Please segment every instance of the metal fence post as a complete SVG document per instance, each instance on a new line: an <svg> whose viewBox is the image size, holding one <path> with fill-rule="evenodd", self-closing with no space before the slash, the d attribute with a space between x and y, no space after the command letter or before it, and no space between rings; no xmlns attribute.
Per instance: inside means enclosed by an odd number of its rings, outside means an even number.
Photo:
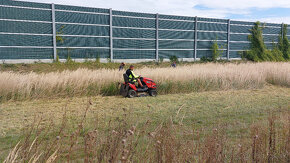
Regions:
<svg viewBox="0 0 290 163"><path fill-rule="evenodd" d="M156 62L160 61L159 60L159 15L157 12L156 17Z"/></svg>
<svg viewBox="0 0 290 163"><path fill-rule="evenodd" d="M197 31L198 25L197 26L198 21L198 17L196 15L195 20L195 26L194 41L194 61L196 61L197 57L197 37L198 39L197 35Z"/></svg>
<svg viewBox="0 0 290 163"><path fill-rule="evenodd" d="M113 19L112 12L112 8L110 8L110 60L113 61L114 60L113 51Z"/></svg>
<svg viewBox="0 0 290 163"><path fill-rule="evenodd" d="M52 15L52 24L53 40L53 55L55 61L57 57L57 48L56 35L56 31L55 16L55 4L52 3L51 5Z"/></svg>
<svg viewBox="0 0 290 163"><path fill-rule="evenodd" d="M228 20L228 25L227 38L227 60L230 60L230 26L231 22L229 18Z"/></svg>

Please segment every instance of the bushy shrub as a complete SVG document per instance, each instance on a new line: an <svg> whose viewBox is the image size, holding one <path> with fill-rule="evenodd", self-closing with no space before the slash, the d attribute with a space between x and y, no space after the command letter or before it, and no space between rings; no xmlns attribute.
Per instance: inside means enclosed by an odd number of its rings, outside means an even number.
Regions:
<svg viewBox="0 0 290 163"><path fill-rule="evenodd" d="M170 58L169 58L171 62L175 62L178 63L178 59L177 56L170 56Z"/></svg>
<svg viewBox="0 0 290 163"><path fill-rule="evenodd" d="M201 62L210 62L211 60L211 59L205 56L202 56L200 59Z"/></svg>
<svg viewBox="0 0 290 163"><path fill-rule="evenodd" d="M264 44L263 35L262 36L264 27L263 25L262 27L260 22L256 22L253 28L250 30L251 34L251 35L248 36L248 38L250 42L250 49L247 53L246 58L248 58L250 60L258 62L261 61L269 60L270 57L267 55L269 54L267 51L266 45Z"/></svg>
<svg viewBox="0 0 290 163"><path fill-rule="evenodd" d="M285 61L285 59L283 57L283 52L279 50L278 46L274 44L273 47L274 48L270 51L268 52L272 54L269 55L272 57L272 61Z"/></svg>
<svg viewBox="0 0 290 163"><path fill-rule="evenodd" d="M248 38L250 42L250 50L242 52L241 55L242 58L246 58L249 60L257 62L266 61L283 61L288 60L289 56L289 42L287 36L285 32L287 33L287 25L285 29L285 25L283 31L279 37L279 41L277 45L276 46L273 42L273 49L267 49L266 45L265 45L263 37L263 33L264 25L262 27L260 22L256 22L254 26L250 31L251 33L252 34L248 36Z"/></svg>
<svg viewBox="0 0 290 163"><path fill-rule="evenodd" d="M280 35L279 36L278 47L281 52L282 52L283 56L283 57L285 60L289 60L290 58L290 45L287 35L287 26L286 23L283 27L283 30L282 30Z"/></svg>
<svg viewBox="0 0 290 163"><path fill-rule="evenodd" d="M220 49L224 49L223 48L222 44L220 47L217 42L218 41L214 41L212 47L212 61L216 61L218 58L222 56L223 50Z"/></svg>
<svg viewBox="0 0 290 163"><path fill-rule="evenodd" d="M97 54L96 57L95 63L96 61L96 63L100 63L100 55Z"/></svg>
<svg viewBox="0 0 290 163"><path fill-rule="evenodd" d="M159 62L162 63L163 63L164 59L163 57L159 57Z"/></svg>

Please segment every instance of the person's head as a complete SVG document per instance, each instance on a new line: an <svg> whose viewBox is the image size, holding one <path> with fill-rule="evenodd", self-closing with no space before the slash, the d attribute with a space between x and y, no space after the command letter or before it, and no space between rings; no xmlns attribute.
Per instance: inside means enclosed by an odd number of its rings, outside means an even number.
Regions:
<svg viewBox="0 0 290 163"><path fill-rule="evenodd" d="M134 70L134 66L132 65L130 65L129 69L132 70Z"/></svg>

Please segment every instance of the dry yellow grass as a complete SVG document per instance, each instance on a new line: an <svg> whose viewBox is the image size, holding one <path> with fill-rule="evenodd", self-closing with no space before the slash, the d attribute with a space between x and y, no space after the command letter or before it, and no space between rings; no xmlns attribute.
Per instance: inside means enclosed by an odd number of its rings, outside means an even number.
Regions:
<svg viewBox="0 0 290 163"><path fill-rule="evenodd" d="M267 82L275 85L290 86L290 63L256 63L230 64L219 64L210 63L206 64L199 64L188 66L183 66L176 68L145 68L136 70L136 73L154 79L159 85L162 93L163 88L165 93L171 93L175 91L190 90L208 90L210 86L215 90L258 88L262 86ZM79 69L75 71L69 71L45 73L39 74L31 72L30 73L0 72L0 96L2 99L21 99L45 97L50 97L62 95L68 96L77 95L115 94L117 93L116 87L113 83L122 82L122 73L117 70L101 69L97 70ZM188 83L181 88L180 83ZM164 90L168 90L172 89L172 92ZM174 82L179 84L172 85ZM171 83L170 87L167 83ZM191 82L191 86L187 84Z"/></svg>

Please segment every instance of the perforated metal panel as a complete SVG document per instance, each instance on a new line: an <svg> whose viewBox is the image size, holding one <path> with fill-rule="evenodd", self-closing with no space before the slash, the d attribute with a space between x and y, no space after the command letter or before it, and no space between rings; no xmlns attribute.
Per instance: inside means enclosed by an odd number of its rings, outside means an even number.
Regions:
<svg viewBox="0 0 290 163"><path fill-rule="evenodd" d="M159 40L159 49L194 49L194 41L177 41L169 40L171 41L165 40Z"/></svg>
<svg viewBox="0 0 290 163"><path fill-rule="evenodd" d="M242 50L240 51L245 50L246 50L250 48L250 43L243 43L231 42L230 45L230 50Z"/></svg>
<svg viewBox="0 0 290 163"><path fill-rule="evenodd" d="M141 13L132 12L118 11L113 11L113 13L112 11L113 15L128 16L136 17L145 18L155 18L156 16L155 14Z"/></svg>
<svg viewBox="0 0 290 163"><path fill-rule="evenodd" d="M195 17L191 17L181 16L167 15L161 15L160 13L159 18L162 19L171 19L184 20L195 21Z"/></svg>
<svg viewBox="0 0 290 163"><path fill-rule="evenodd" d="M113 28L113 35L114 37L131 38L150 38L155 39L156 37L156 31L154 30L150 30L134 29L118 28Z"/></svg>
<svg viewBox="0 0 290 163"><path fill-rule="evenodd" d="M198 25L198 30L211 31L227 31L227 24L223 24L207 23L199 22Z"/></svg>
<svg viewBox="0 0 290 163"><path fill-rule="evenodd" d="M213 40L217 40L220 47L227 48L227 40L230 44L230 58L235 58L240 57L238 52L249 48L249 43L248 36L255 22L234 21L230 20L230 31L228 31L228 24L229 20L212 18L197 18L197 25L195 17L186 16L164 15L158 15L158 27L156 27L157 18L157 14L119 11L112 10L112 26L110 26L110 9L84 7L61 5L55 5L56 34L64 40L57 42L57 51L60 58L66 58L69 52L71 58L95 58L97 55L103 58L113 57L112 59L156 59L159 53L159 57L168 58L174 55L180 58L194 58L195 55L199 58L204 56L208 57L212 55L211 47L212 49ZM45 59L52 58L53 42L53 29L52 14L53 10L52 5L48 4L26 2L6 0L0 0L0 19L0 59ZM267 23L268 24L264 24L263 35L267 48L272 48L274 43L278 42L278 36L281 32L281 24ZM194 53L195 41L197 42L196 55ZM290 40L290 27L288 27L288 37ZM225 57L227 51L225 50L222 57ZM109 47L113 46L111 54ZM195 34L197 32L197 40L195 40ZM113 40L111 45L110 43L111 38ZM230 37L228 41L228 33Z"/></svg>
<svg viewBox="0 0 290 163"><path fill-rule="evenodd" d="M240 51L230 51L230 56L233 58L241 58L241 54L242 50Z"/></svg>
<svg viewBox="0 0 290 163"><path fill-rule="evenodd" d="M98 15L94 14L76 13L68 12L56 11L56 22L63 22L76 23L93 24L100 24L109 25L109 16L107 15Z"/></svg>
<svg viewBox="0 0 290 163"><path fill-rule="evenodd" d="M76 59L94 59L98 57L101 58L109 58L109 49L93 49L85 48L87 49L69 48L64 48L60 49L61 48L57 49L58 53L60 59L66 59L68 58L68 54L71 58Z"/></svg>
<svg viewBox="0 0 290 163"><path fill-rule="evenodd" d="M212 56L212 51L210 50L198 50L197 57L200 58L204 57L209 58L213 57ZM222 57L226 57L226 50L224 51L223 52L221 56Z"/></svg>
<svg viewBox="0 0 290 163"><path fill-rule="evenodd" d="M52 34L52 24L48 23L42 23L26 22L8 21L1 21L0 19L0 32L15 33L25 33L42 34Z"/></svg>
<svg viewBox="0 0 290 163"><path fill-rule="evenodd" d="M159 20L159 29L174 29L189 30L194 30L195 26L195 23L193 22L189 22L175 21Z"/></svg>
<svg viewBox="0 0 290 163"><path fill-rule="evenodd" d="M227 20L226 19L222 19L208 18L198 18L198 21L202 21L213 22L223 23L227 23Z"/></svg>
<svg viewBox="0 0 290 163"><path fill-rule="evenodd" d="M109 36L109 27L105 26L93 26L81 25L63 24L56 24L56 28L57 32L61 32L62 31L64 35L80 35L97 36Z"/></svg>
<svg viewBox="0 0 290 163"><path fill-rule="evenodd" d="M209 32L198 32L197 38L199 39L197 40L227 40L227 33L223 33Z"/></svg>
<svg viewBox="0 0 290 163"><path fill-rule="evenodd" d="M194 32L190 31L174 31L160 30L159 33L159 39L194 39Z"/></svg>
<svg viewBox="0 0 290 163"><path fill-rule="evenodd" d="M231 27L231 33L249 33L250 35L250 30L253 28L250 26L245 26L231 25L230 29Z"/></svg>
<svg viewBox="0 0 290 163"><path fill-rule="evenodd" d="M211 49L214 42L215 41L198 41L197 44L197 49ZM223 46L224 50L226 47L227 43L226 42L218 41L217 42L220 47Z"/></svg>
<svg viewBox="0 0 290 163"><path fill-rule="evenodd" d="M63 39L65 41L61 42L57 42L57 46L60 47L109 47L109 38L105 38L89 37L70 37L64 36Z"/></svg>
<svg viewBox="0 0 290 163"><path fill-rule="evenodd" d="M277 35L281 33L281 28L275 28L265 27L263 30L263 34L277 34Z"/></svg>
<svg viewBox="0 0 290 163"><path fill-rule="evenodd" d="M23 35L5 34L0 34L0 46L52 46L52 37L50 36L39 36Z"/></svg>
<svg viewBox="0 0 290 163"><path fill-rule="evenodd" d="M169 58L172 56L176 56L180 58L193 58L194 56L194 51L192 50L160 50L159 53L159 57L166 58L168 59Z"/></svg>
<svg viewBox="0 0 290 163"><path fill-rule="evenodd" d="M156 45L155 41L149 40L127 40L119 39L115 39L114 38L113 43L114 48L123 48L127 49L125 48L141 49L155 49L155 45Z"/></svg>
<svg viewBox="0 0 290 163"><path fill-rule="evenodd" d="M67 10L76 11L89 12L98 13L102 13L109 14L109 9L94 8L84 7L73 6L59 5L55 5L55 9L58 10Z"/></svg>
<svg viewBox="0 0 290 163"><path fill-rule="evenodd" d="M53 49L51 48L1 48L0 46L0 58L1 60L18 59L53 59Z"/></svg>
<svg viewBox="0 0 290 163"><path fill-rule="evenodd" d="M114 58L117 59L155 59L156 51L154 50L114 50Z"/></svg>
<svg viewBox="0 0 290 163"><path fill-rule="evenodd" d="M51 7L51 5L49 4L39 3L35 3L20 1L5 0L1 0L0 3L0 5L18 6L21 7L32 7L39 8L50 9Z"/></svg>
<svg viewBox="0 0 290 163"><path fill-rule="evenodd" d="M231 20L231 24L244 25L249 25L253 26L255 23L254 22L250 22L238 21Z"/></svg>
<svg viewBox="0 0 290 163"><path fill-rule="evenodd" d="M24 20L28 20L45 21L52 21L51 11L47 10L40 10L21 8L1 7L0 7L0 19L11 19Z"/></svg>
<svg viewBox="0 0 290 163"><path fill-rule="evenodd" d="M156 21L152 19L146 19L136 18L122 17L118 17L114 16L113 19L113 26L126 27L131 27L148 28L156 28Z"/></svg>
<svg viewBox="0 0 290 163"><path fill-rule="evenodd" d="M233 34L233 32L230 36L231 41L248 41L248 38L249 34Z"/></svg>

